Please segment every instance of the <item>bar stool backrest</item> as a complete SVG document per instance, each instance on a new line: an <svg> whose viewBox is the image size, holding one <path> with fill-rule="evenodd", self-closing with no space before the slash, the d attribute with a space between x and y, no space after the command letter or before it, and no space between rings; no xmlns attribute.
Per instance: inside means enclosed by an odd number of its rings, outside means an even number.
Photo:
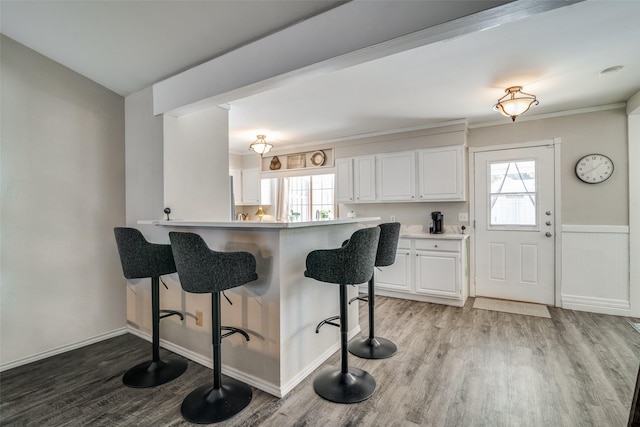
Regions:
<svg viewBox="0 0 640 427"><path fill-rule="evenodd" d="M400 228L401 224L397 222L392 223L387 223L379 224L378 226L381 230L375 262L375 266L380 267L393 265L395 261L399 237Z"/></svg>
<svg viewBox="0 0 640 427"><path fill-rule="evenodd" d="M194 233L170 232L169 235L181 285L186 292L195 293L213 293L240 286L257 279L255 257L247 252L219 252L211 250L201 236Z"/></svg>
<svg viewBox="0 0 640 427"><path fill-rule="evenodd" d="M313 278L320 281L344 285L349 284L360 284L369 281L372 276L380 232L380 228L374 227L357 230L340 249L316 250L308 254L306 261L306 267L305 276Z"/></svg>
<svg viewBox="0 0 640 427"><path fill-rule="evenodd" d="M147 241L138 229L126 227L115 227L114 232L116 241L124 275L128 279L156 277L176 272L176 267L170 244L155 244Z"/></svg>

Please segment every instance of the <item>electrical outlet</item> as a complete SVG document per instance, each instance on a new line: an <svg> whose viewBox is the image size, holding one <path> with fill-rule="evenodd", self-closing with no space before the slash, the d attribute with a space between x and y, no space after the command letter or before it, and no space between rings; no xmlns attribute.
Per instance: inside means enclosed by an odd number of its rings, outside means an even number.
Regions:
<svg viewBox="0 0 640 427"><path fill-rule="evenodd" d="M395 222L396 220L396 219L395 215L390 215L390 220L391 222Z"/></svg>
<svg viewBox="0 0 640 427"><path fill-rule="evenodd" d="M469 220L468 215L469 214L465 212L461 212L459 213L458 214L458 221L461 222L468 222Z"/></svg>
<svg viewBox="0 0 640 427"><path fill-rule="evenodd" d="M196 316L196 325L199 326L203 326L203 312L198 310L195 312Z"/></svg>

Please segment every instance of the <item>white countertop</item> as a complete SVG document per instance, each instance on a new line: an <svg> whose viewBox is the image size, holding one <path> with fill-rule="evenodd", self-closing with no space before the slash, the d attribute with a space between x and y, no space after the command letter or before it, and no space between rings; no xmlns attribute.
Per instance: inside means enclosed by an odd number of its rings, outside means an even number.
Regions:
<svg viewBox="0 0 640 427"><path fill-rule="evenodd" d="M444 233L438 234L432 234L427 231L424 226L420 225L401 225L400 236L402 238L425 239L437 239L462 240L468 238L469 236L468 232L469 228L466 229L464 234L460 233L458 226L444 226Z"/></svg>
<svg viewBox="0 0 640 427"><path fill-rule="evenodd" d="M379 221L381 217L357 217L355 218L348 218L333 220L326 220L306 222L284 222L266 221L262 222L258 221L217 221L195 220L183 220L179 219L171 220L156 220L138 221L139 224L150 224L160 226L185 227L203 227L233 229L287 229L344 224L349 224Z"/></svg>

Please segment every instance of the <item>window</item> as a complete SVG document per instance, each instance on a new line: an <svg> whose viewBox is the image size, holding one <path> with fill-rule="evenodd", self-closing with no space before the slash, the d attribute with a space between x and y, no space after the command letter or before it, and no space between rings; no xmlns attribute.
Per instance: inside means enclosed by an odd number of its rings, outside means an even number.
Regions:
<svg viewBox="0 0 640 427"><path fill-rule="evenodd" d="M289 190L288 194L289 202L289 212L292 220L305 221L312 221L326 219L334 219L334 174L293 177L288 178L289 182Z"/></svg>
<svg viewBox="0 0 640 427"><path fill-rule="evenodd" d="M514 161L506 163L490 163L490 226L533 226L537 224L536 211L537 202L536 183L536 163L534 160Z"/></svg>

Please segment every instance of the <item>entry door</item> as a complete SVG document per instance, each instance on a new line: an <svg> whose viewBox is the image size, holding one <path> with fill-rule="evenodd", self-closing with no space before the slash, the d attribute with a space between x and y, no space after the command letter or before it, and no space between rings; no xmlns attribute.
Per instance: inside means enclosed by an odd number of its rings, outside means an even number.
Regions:
<svg viewBox="0 0 640 427"><path fill-rule="evenodd" d="M476 266L476 295L495 298L553 305L555 292L554 193L554 147L551 145L491 151L476 152L474 159L475 172Z"/></svg>

